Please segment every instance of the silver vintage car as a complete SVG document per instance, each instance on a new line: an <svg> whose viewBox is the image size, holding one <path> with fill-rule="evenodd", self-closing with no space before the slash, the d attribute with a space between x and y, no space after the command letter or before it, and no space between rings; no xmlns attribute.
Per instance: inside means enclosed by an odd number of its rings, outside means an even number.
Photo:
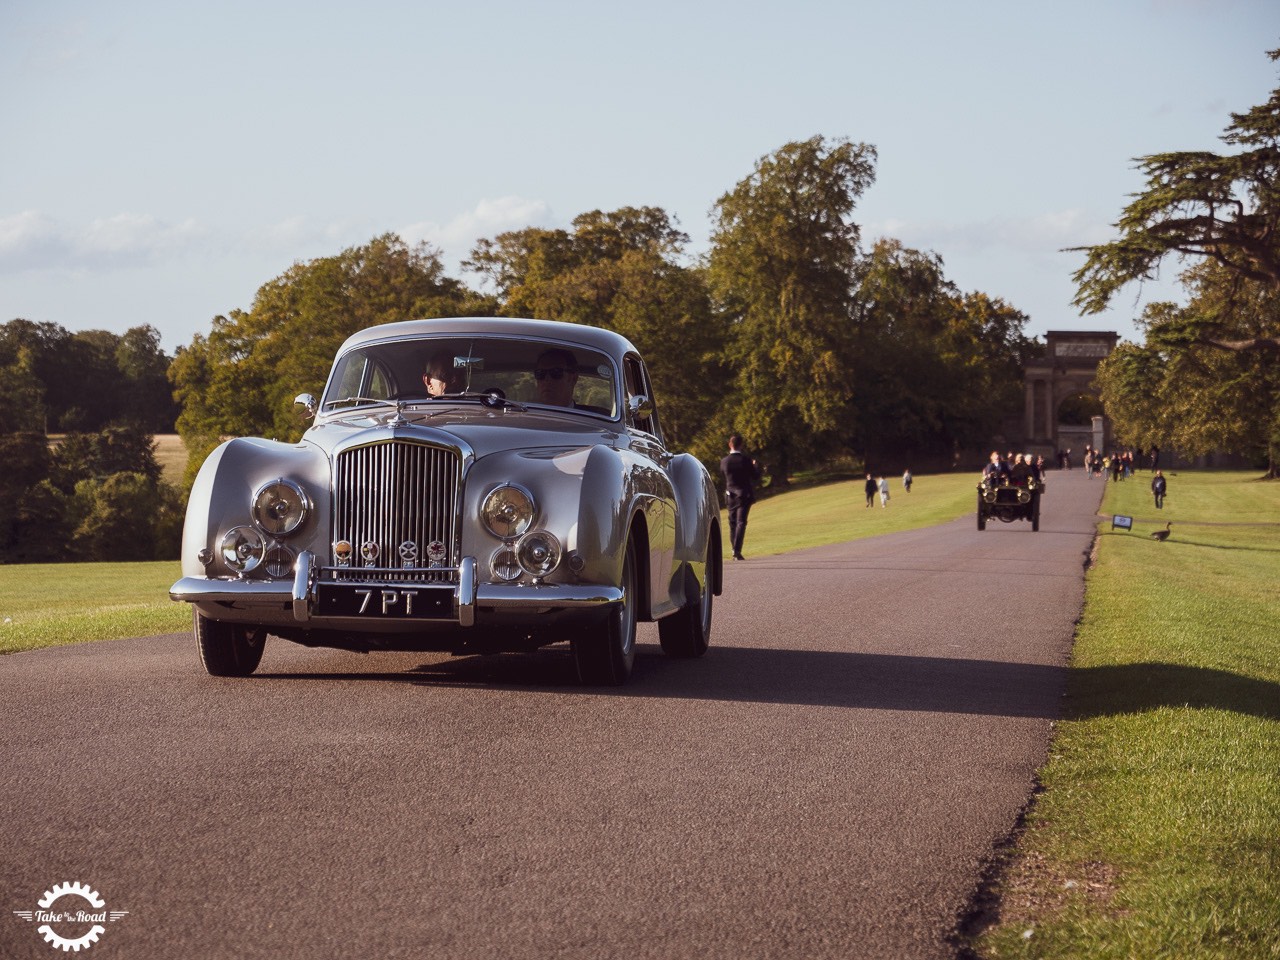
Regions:
<svg viewBox="0 0 1280 960"><path fill-rule="evenodd" d="M205 670L219 676L245 676L257 669L268 633L300 644L357 650L436 650L464 654L527 650L567 640L581 682L621 685L633 670L637 621L657 621L662 649L671 657L698 657L708 648L714 595L720 594L722 565L718 501L710 476L698 459L666 450L647 369L632 344L615 333L587 326L535 320L439 319L387 324L356 333L341 346L321 400L303 394L296 401L314 421L297 444L247 438L227 440L204 462L191 493L182 543L183 576L170 590L171 599L193 604L195 638Z"/></svg>

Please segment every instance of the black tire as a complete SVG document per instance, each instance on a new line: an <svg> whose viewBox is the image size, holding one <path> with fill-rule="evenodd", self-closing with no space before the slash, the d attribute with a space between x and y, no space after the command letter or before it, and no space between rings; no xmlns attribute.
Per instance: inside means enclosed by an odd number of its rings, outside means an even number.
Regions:
<svg viewBox="0 0 1280 960"><path fill-rule="evenodd" d="M636 564L633 544L629 541L625 549L620 585L623 593L622 601L611 610L603 628L579 632L571 641L571 649L580 683L594 686L619 686L626 682L633 669L636 647Z"/></svg>
<svg viewBox="0 0 1280 960"><path fill-rule="evenodd" d="M251 675L260 663L265 648L266 628L259 626L229 623L209 619L194 611L194 633L202 664L210 675L228 677L242 677Z"/></svg>
<svg viewBox="0 0 1280 960"><path fill-rule="evenodd" d="M1032 520L1032 528L1033 532L1038 532L1040 527L1040 514L1038 502L1033 513Z"/></svg>
<svg viewBox="0 0 1280 960"><path fill-rule="evenodd" d="M984 531L986 526L986 518L984 514L984 504L981 490L978 494L977 517L977 527L978 531Z"/></svg>
<svg viewBox="0 0 1280 960"><path fill-rule="evenodd" d="M660 644L665 654L674 658L686 659L701 657L708 649L712 622L713 592L711 581L712 571L712 546L709 538L704 556L705 564L705 583L699 586L696 577L690 569L685 572L688 579L687 591L697 593L697 598L675 613L660 620L658 625Z"/></svg>

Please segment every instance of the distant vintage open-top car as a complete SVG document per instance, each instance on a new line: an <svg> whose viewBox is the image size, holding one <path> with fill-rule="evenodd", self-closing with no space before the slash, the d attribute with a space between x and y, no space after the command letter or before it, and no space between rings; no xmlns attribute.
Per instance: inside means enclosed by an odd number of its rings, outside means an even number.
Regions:
<svg viewBox="0 0 1280 960"><path fill-rule="evenodd" d="M1031 476L1011 480L1007 477L985 478L977 485L977 530L984 531L988 519L996 519L1008 523L1018 520L1031 520L1033 532L1038 532L1040 523L1040 502L1045 483Z"/></svg>
<svg viewBox="0 0 1280 960"><path fill-rule="evenodd" d="M224 442L203 464L190 496L182 545L183 576L171 589L171 599L193 603L195 639L208 673L243 677L257 669L268 633L306 645L358 650L440 650L460 654L523 650L568 640L580 680L592 684L622 684L633 669L637 621L658 620L661 647L672 657L699 657L707 647L722 567L718 498L708 472L698 459L666 450L647 369L632 344L615 333L585 326L534 320L453 319L412 321L372 327L348 338L339 352L321 400L302 394L297 402L314 421L297 445L244 437Z"/></svg>

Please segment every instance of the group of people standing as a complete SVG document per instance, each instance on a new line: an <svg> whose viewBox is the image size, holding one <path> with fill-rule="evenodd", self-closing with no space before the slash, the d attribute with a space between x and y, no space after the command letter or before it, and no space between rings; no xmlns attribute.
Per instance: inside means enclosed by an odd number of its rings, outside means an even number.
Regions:
<svg viewBox="0 0 1280 960"><path fill-rule="evenodd" d="M1084 456L1084 466L1091 477L1106 477L1113 481L1120 481L1130 477L1138 470L1147 469L1155 471L1159 468L1160 454L1159 446L1153 446L1148 452L1140 448L1114 451L1107 457L1101 450L1086 446Z"/></svg>

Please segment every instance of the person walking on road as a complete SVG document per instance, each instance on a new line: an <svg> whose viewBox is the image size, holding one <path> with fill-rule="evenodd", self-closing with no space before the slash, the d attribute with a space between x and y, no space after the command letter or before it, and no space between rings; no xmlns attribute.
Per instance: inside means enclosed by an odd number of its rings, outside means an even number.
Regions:
<svg viewBox="0 0 1280 960"><path fill-rule="evenodd" d="M734 433L728 440L729 454L720 462L720 468L725 480L731 546L733 559L744 560L742 549L750 506L754 501L754 486L759 478L759 464L743 452L743 438Z"/></svg>
<svg viewBox="0 0 1280 960"><path fill-rule="evenodd" d="M1162 509L1164 500L1167 490L1167 481L1160 469L1156 469L1154 477L1151 483L1151 488L1153 493L1155 506L1158 509Z"/></svg>

